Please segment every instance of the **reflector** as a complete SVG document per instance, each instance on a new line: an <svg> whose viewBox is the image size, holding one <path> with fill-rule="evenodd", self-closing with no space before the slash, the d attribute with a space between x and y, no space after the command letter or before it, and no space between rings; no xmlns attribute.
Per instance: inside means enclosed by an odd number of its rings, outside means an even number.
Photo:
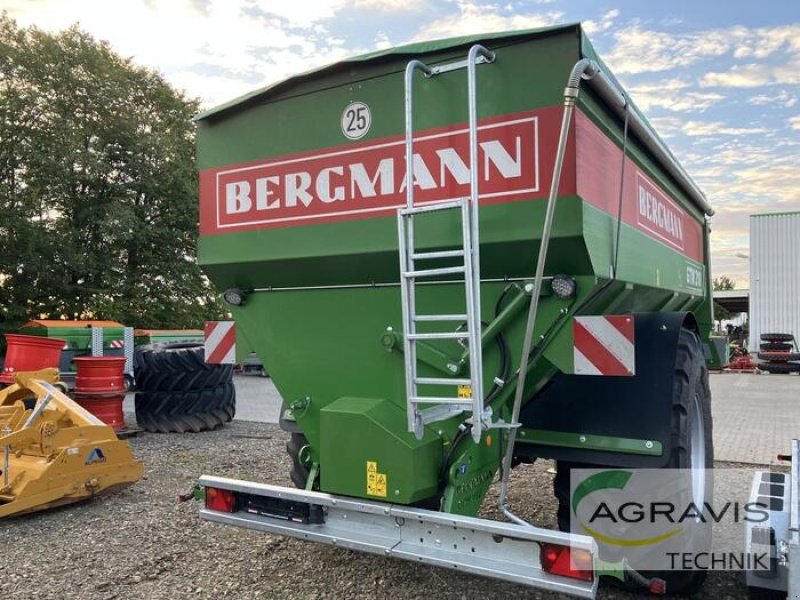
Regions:
<svg viewBox="0 0 800 600"><path fill-rule="evenodd" d="M543 543L540 552L540 562L543 570L548 573L591 582L594 578L592 554L585 550L571 548L567 546Z"/></svg>
<svg viewBox="0 0 800 600"><path fill-rule="evenodd" d="M207 509L223 512L227 512L231 513L235 512L236 499L234 493L229 490L207 487L205 491L205 504Z"/></svg>

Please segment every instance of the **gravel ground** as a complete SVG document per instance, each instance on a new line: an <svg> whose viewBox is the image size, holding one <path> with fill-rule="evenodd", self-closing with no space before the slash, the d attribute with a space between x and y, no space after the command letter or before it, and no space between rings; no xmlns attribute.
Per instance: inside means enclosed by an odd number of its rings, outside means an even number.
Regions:
<svg viewBox="0 0 800 600"><path fill-rule="evenodd" d="M213 474L290 485L284 458L285 435L275 425L235 422L221 430L199 434L169 435L142 434L130 441L137 456L145 462L145 478L136 485L115 494L83 504L3 521L0 525L0 600L140 599L271 598L471 598L555 598L561 596L460 573L202 522L195 502L176 503L177 495L189 489L200 474ZM540 525L555 528L555 504L551 491L551 477L545 464L516 468L512 478L511 505ZM699 598L742 598L746 596L742 575L735 573L711 573ZM603 586L599 595L603 598L635 598L630 594ZM484 516L497 517L489 507Z"/></svg>

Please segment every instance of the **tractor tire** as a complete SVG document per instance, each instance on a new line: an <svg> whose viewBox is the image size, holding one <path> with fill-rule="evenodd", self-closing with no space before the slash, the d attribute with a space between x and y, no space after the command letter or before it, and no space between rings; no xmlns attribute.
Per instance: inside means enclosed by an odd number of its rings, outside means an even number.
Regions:
<svg viewBox="0 0 800 600"><path fill-rule="evenodd" d="M794 362L769 362L765 363L758 364L759 369L775 374L786 374L794 372L800 372L800 363Z"/></svg>
<svg viewBox="0 0 800 600"><path fill-rule="evenodd" d="M148 392L178 392L218 387L232 380L232 365L213 365L205 363L203 345L195 343L169 343L167 344L152 344L138 348L134 358L134 372L137 390Z"/></svg>
<svg viewBox="0 0 800 600"><path fill-rule="evenodd" d="M700 469L709 470L713 468L711 397L706 364L700 339L694 331L683 328L679 334L673 383L671 430L672 450L665 469ZM570 531L570 473L573 468L602 468L601 466L559 461L554 481L554 494L558 502L558 526L563 531ZM648 578L660 578L666 582L667 593L689 595L699 589L706 577L706 571L695 570L689 571L667 570L641 573ZM711 503L713 496L713 479L706 476L703 480L703 501ZM608 578L611 584L630 591L642 591L641 586L629 580L623 583L614 578ZM701 544L710 547L710 540L701 540Z"/></svg>
<svg viewBox="0 0 800 600"><path fill-rule="evenodd" d="M757 355L760 360L775 362L781 362L796 361L800 360L800 353L792 352L759 352Z"/></svg>
<svg viewBox="0 0 800 600"><path fill-rule="evenodd" d="M760 350L768 352L791 352L793 348L793 344L789 343L779 342L765 342L760 344Z"/></svg>
<svg viewBox="0 0 800 600"><path fill-rule="evenodd" d="M761 341L770 342L791 342L794 340L794 336L792 334L784 333L765 333L760 335Z"/></svg>
<svg viewBox="0 0 800 600"><path fill-rule="evenodd" d="M310 472L303 459L302 453L304 448L309 445L308 440L304 434L299 432L294 432L290 434L290 438L286 445L286 450L291 460L290 477L294 485L299 489L305 489ZM318 479L314 484L313 489L318 490Z"/></svg>
<svg viewBox="0 0 800 600"><path fill-rule="evenodd" d="M748 600L785 600L787 597L787 592L783 591L763 588L751 586L747 586L747 596Z"/></svg>
<svg viewBox="0 0 800 600"><path fill-rule="evenodd" d="M135 412L138 426L150 433L173 433L198 432L216 429L231 421L235 414L235 389L232 381L215 387L181 392L171 391L138 391L135 396Z"/></svg>

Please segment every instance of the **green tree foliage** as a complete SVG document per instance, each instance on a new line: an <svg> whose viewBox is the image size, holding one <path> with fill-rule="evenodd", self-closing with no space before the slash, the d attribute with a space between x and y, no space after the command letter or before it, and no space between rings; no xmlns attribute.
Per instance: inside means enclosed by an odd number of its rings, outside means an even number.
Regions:
<svg viewBox="0 0 800 600"><path fill-rule="evenodd" d="M195 261L198 217L193 118L199 104L171 88L158 73L135 65L75 26L55 35L33 28L21 28L5 15L0 15L0 320L6 330L32 317L114 319L135 327L198 327L204 320L221 317L223 311L213 288L201 273Z"/></svg>
<svg viewBox="0 0 800 600"><path fill-rule="evenodd" d="M720 275L722 276L716 277L712 280L712 286L714 291L725 290L733 290L735 287L735 281L726 275ZM730 319L733 315L727 309L715 301L714 306L714 315L716 320L720 321Z"/></svg>
<svg viewBox="0 0 800 600"><path fill-rule="evenodd" d="M714 290L734 290L736 282L726 275L722 275L713 279L712 284Z"/></svg>

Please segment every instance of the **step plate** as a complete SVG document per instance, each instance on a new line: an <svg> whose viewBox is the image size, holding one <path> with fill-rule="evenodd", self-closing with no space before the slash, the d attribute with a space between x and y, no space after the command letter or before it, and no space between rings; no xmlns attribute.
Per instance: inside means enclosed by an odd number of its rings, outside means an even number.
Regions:
<svg viewBox="0 0 800 600"><path fill-rule="evenodd" d="M589 537L555 531L376 502L355 500L321 493L204 475L200 480L200 486L229 490L243 494L268 497L295 503L305 503L322 507L324 522L316 525L239 511L231 514L201 508L200 515L204 520L343 547L349 549L396 557L586 598L594 598L597 590L597 578L591 583L547 574L540 569L539 542L567 545L597 553L593 540Z"/></svg>

